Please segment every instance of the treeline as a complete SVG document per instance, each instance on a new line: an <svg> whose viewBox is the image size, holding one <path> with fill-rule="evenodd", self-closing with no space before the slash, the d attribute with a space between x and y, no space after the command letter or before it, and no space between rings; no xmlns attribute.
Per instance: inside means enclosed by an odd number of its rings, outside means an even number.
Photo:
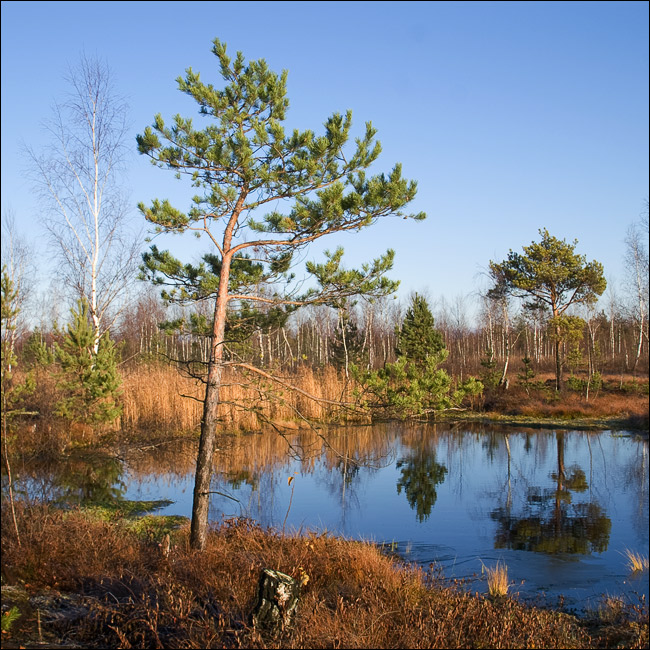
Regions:
<svg viewBox="0 0 650 650"><path fill-rule="evenodd" d="M407 305L392 298L338 310L326 307L305 308L284 321L257 331L244 343L227 345L230 354L265 367L281 367L288 370L306 366L316 369L331 366L344 370L349 363L375 370L397 359L397 343ZM476 317L470 299L457 299L452 306L444 301L430 302L436 330L440 332L449 355L443 365L451 375L460 379L483 372L487 365L494 364L501 367L509 360L508 372L521 365L521 359L528 358L539 372L552 371L554 366L554 338L543 318L534 318L521 313L505 314L485 300ZM595 310L581 316L582 326L574 341L564 343L564 357L567 370L572 373L591 372L644 375L648 373L648 343L647 322L642 331L638 321L622 310L608 312ZM168 320L190 319L190 312L169 311L153 294L144 296L130 309L125 312L113 336L120 345L122 361L130 363L152 359L208 362L209 338L189 331L171 333L158 325Z"/></svg>
<svg viewBox="0 0 650 650"><path fill-rule="evenodd" d="M246 340L226 343L227 356L266 368L281 368L288 372L305 366L315 370L331 366L345 372L353 364L364 369L378 369L396 361L399 335L408 303L389 298L370 303L366 302L338 310L324 306L307 308L251 333ZM483 376L489 371L509 376L520 369L525 357L538 373L552 372L554 367L554 337L543 316L506 312L485 298L477 311L469 298L457 298L452 305L444 300L428 302L448 354L441 366L460 381L470 376ZM176 331L164 328L165 323L190 323L193 313L206 317L201 311L166 307L152 291L144 294L122 313L111 331L111 337L116 344L121 367L148 362L208 362L210 338L187 328ZM647 375L649 363L647 321L643 325L622 307L607 310L593 310L580 315L580 327L572 340L563 342L565 368L569 374L628 374ZM37 344L50 349L63 336L59 329L32 328L22 325L15 337L15 349L30 366L36 359Z"/></svg>
<svg viewBox="0 0 650 650"><path fill-rule="evenodd" d="M71 99L58 111L58 137L48 150L30 154L48 218L46 224L58 265L53 276L58 285L39 308L28 296L34 285L34 249L14 236L13 219L4 216L2 244L2 378L3 432L32 412L44 413L35 403L52 390L51 412L56 417L91 428L115 421L123 412L122 378L129 372L159 364L175 365L203 391L191 395L202 405L202 484L209 485L208 451L214 441L222 388L240 387L243 410L256 411L255 403L285 398L281 389L291 377L334 373L344 386L324 400L337 403L352 384L359 404L373 416L420 417L473 403L486 390L507 391L512 379L543 389L547 371L554 375L553 392L585 386L585 399L605 374L648 374L648 211L629 229L625 241L625 300L601 301L607 286L602 265L576 252L577 240L570 244L540 228L540 238L502 261L489 261L488 287L475 304L461 297L450 303L413 296L401 303L393 298L399 281L389 278L395 252L391 249L355 270L343 264L343 248L325 252L321 263L303 262L309 245L332 234L359 232L382 218L397 217L421 222L427 215L406 210L416 195L416 182L403 178L399 162L390 174L365 175L381 151L369 122L364 137L350 141L351 113L331 115L323 137L308 131L286 135L281 125L287 103L284 75L273 74L263 60L245 65L241 52L233 62L217 38L213 48L226 87L215 94L192 73L180 84L205 113L209 96L216 126L195 132L188 119L182 128L168 127L160 115L137 137L138 151L157 166L190 179L198 191L186 213L160 198L137 206L155 235L203 234L210 244L199 260L188 264L154 244L143 254L139 237L128 228L118 171L124 152L124 104L110 91L109 72L101 62L83 59L72 73ZM149 282L150 291L134 299L136 277ZM264 211L276 203L287 212ZM102 202L88 200L101 192Z"/></svg>

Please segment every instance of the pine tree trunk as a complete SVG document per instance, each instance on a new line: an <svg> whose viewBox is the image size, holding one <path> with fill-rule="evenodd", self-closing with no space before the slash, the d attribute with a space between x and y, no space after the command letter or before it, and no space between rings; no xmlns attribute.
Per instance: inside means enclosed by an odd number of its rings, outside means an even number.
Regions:
<svg viewBox="0 0 650 650"><path fill-rule="evenodd" d="M213 469L213 457L218 419L218 410L223 369L222 360L228 298L228 284L230 272L231 257L226 254L223 259L218 294L215 307L210 360L208 364L208 371L195 480L190 537L190 544L193 549L204 550L207 534L210 497L210 486Z"/></svg>
<svg viewBox="0 0 650 650"><path fill-rule="evenodd" d="M193 500L190 543L192 548L201 550L205 547L210 496L210 485L213 467L212 466L217 424L217 415L223 367L221 361L224 346L218 344L223 338L223 325L220 337L215 334L212 346L211 358L208 367L208 373L199 447L197 462ZM217 330L217 317L215 313L215 330Z"/></svg>

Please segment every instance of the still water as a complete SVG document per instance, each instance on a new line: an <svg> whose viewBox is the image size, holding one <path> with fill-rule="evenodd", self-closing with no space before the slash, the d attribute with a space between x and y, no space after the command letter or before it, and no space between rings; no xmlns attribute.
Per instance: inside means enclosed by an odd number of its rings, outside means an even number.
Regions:
<svg viewBox="0 0 650 650"><path fill-rule="evenodd" d="M625 549L649 556L648 441L620 433L456 427L438 425L416 426L391 424L368 427L350 427L281 436L273 434L224 437L215 458L217 472L212 486L211 517L216 522L225 517L250 517L263 525L291 531L317 530L382 543L408 560L428 567L433 563L446 579L463 580L466 589L482 592L487 589L482 567L493 567L498 561L508 566L511 590L524 599L581 610L597 606L604 594L637 603L639 597L648 597L648 571L632 574L626 566ZM190 516L196 444L185 442L126 453L103 472L103 489L131 500L167 499L174 502L157 513ZM88 490L91 479L81 489Z"/></svg>

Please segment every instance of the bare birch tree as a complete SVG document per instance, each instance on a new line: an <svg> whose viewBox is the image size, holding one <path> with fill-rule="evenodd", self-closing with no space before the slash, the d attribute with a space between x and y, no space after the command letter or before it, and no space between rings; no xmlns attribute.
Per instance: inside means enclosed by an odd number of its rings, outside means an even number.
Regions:
<svg viewBox="0 0 650 650"><path fill-rule="evenodd" d="M66 79L69 89L66 101L53 107L53 117L45 123L49 141L48 146L38 154L28 147L35 183L46 206L43 218L61 263L56 269L65 284L79 296L87 299L94 332L93 351L97 353L101 336L113 323L119 312L117 306L137 268L140 239L127 231L126 202L119 182L126 155L127 105L114 92L109 68L101 60L82 57L77 67L70 69Z"/></svg>
<svg viewBox="0 0 650 650"><path fill-rule="evenodd" d="M648 207L642 216L640 222L629 227L625 239L626 250L625 259L625 265L628 281L628 289L630 296L631 314L637 329L637 335L635 355L631 371L635 371L642 353L644 341L648 345L648 303L649 281L648 234Z"/></svg>

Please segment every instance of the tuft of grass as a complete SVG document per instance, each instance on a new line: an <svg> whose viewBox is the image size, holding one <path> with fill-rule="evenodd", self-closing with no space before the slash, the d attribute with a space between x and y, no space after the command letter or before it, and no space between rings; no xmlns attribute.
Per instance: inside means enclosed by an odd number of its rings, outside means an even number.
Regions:
<svg viewBox="0 0 650 650"><path fill-rule="evenodd" d="M608 595L604 595L601 599L598 609L598 615L601 621L605 623L614 623L618 622L624 612L625 607L622 598Z"/></svg>
<svg viewBox="0 0 650 650"><path fill-rule="evenodd" d="M650 568L650 562L648 557L629 549L625 549L624 556L627 560L626 565L631 572L641 572Z"/></svg>
<svg viewBox="0 0 650 650"><path fill-rule="evenodd" d="M509 588L508 569L506 565L501 565L497 562L496 566L491 568L485 567L484 568L487 578L489 596L496 597L502 597L506 595Z"/></svg>

